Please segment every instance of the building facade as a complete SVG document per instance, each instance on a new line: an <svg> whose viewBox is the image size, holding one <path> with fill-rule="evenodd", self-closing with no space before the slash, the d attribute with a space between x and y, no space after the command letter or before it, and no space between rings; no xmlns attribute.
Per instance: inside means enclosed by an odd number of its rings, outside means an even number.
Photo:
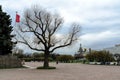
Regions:
<svg viewBox="0 0 120 80"><path fill-rule="evenodd" d="M103 49L107 51L108 51L113 54L120 54L120 44L116 45L113 47Z"/></svg>

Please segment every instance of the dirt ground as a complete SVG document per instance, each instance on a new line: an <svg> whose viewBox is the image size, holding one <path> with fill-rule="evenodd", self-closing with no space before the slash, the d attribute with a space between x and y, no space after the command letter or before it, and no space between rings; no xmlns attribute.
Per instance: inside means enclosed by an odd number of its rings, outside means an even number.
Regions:
<svg viewBox="0 0 120 80"><path fill-rule="evenodd" d="M27 62L29 63L25 63L27 67L28 66L31 68L13 69L0 69L0 80L120 80L120 66L111 66L95 65L91 65L76 63L61 63L57 64L53 63L50 63L51 66L53 66L57 67L57 69L51 70L40 70L34 69L37 67L42 65L44 63L36 62Z"/></svg>

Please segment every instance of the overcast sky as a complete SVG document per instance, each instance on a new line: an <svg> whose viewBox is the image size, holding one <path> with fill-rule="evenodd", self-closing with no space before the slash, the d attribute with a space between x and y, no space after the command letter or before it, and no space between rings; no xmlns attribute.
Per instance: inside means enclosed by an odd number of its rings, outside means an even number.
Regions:
<svg viewBox="0 0 120 80"><path fill-rule="evenodd" d="M15 17L15 12L18 11L18 12L22 17L23 13L23 11L27 8L32 6L30 5L38 4L50 11L59 13L64 19L65 23L65 25L69 24L73 22L78 22L82 26L82 30L79 43L83 43L82 44L84 48L101 49L113 46L120 43L120 0L0 0L0 5L2 5L4 11L11 15L11 17L14 25ZM79 44L78 44L73 47L72 48L71 50L65 49L63 53L73 53L79 48ZM64 26L63 28L67 29L68 27Z"/></svg>

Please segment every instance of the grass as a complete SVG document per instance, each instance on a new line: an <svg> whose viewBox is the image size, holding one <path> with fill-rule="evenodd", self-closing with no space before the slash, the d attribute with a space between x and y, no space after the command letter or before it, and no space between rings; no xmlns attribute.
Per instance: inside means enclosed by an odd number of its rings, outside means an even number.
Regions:
<svg viewBox="0 0 120 80"><path fill-rule="evenodd" d="M52 67L52 66L47 67L39 66L41 67L37 67L37 69L56 69L56 67Z"/></svg>

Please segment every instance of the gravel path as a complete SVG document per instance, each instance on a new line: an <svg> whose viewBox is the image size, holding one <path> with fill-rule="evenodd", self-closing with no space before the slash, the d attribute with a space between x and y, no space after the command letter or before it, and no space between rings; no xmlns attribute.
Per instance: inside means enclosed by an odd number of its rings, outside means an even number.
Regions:
<svg viewBox="0 0 120 80"><path fill-rule="evenodd" d="M29 64L29 62L25 64L28 66L30 66L30 68L16 69L0 69L0 80L120 80L120 66L110 66L94 65L89 65L77 63L59 63L58 65L54 63L50 63L51 66L55 66L58 68L54 70L38 70L34 68L41 65L44 63L34 62L30 62Z"/></svg>

